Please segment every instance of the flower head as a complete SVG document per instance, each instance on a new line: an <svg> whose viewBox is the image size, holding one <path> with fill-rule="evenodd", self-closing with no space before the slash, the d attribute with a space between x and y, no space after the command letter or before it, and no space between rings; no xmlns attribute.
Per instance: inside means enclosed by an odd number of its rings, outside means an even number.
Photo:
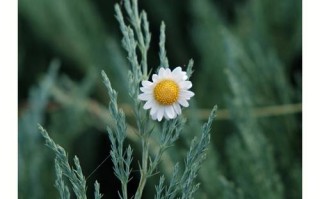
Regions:
<svg viewBox="0 0 320 199"><path fill-rule="evenodd" d="M145 109L151 109L150 114L153 120L161 121L163 117L167 119L172 119L177 117L177 115L181 114L181 106L188 107L189 105L188 101L194 94L193 92L188 90L192 87L192 83L186 79L188 79L186 72L182 71L181 67L177 67L172 71L168 68L160 68L159 73L152 75L152 82L148 81L142 81L142 87L139 89L143 92L137 98L146 102L143 107Z"/></svg>

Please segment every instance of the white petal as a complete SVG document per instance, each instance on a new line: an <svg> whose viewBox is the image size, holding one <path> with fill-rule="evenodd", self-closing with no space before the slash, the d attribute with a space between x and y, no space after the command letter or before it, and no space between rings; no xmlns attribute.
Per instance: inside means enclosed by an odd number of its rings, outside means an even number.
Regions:
<svg viewBox="0 0 320 199"><path fill-rule="evenodd" d="M168 68L167 69L166 67L165 72L164 74L167 76L165 77L171 76L171 70Z"/></svg>
<svg viewBox="0 0 320 199"><path fill-rule="evenodd" d="M187 72L182 72L184 73L182 78L183 80L187 80L188 78L187 74L185 73Z"/></svg>
<svg viewBox="0 0 320 199"><path fill-rule="evenodd" d="M189 105L189 104L186 99L182 98L179 98L178 100L179 104L180 104L185 107L188 107Z"/></svg>
<svg viewBox="0 0 320 199"><path fill-rule="evenodd" d="M165 108L165 113L168 117L169 118L171 119L175 117L175 112L172 106L168 106L166 107Z"/></svg>
<svg viewBox="0 0 320 199"><path fill-rule="evenodd" d="M150 114L153 115L157 113L160 107L156 102L154 102L154 106L152 108L151 106Z"/></svg>
<svg viewBox="0 0 320 199"><path fill-rule="evenodd" d="M182 69L179 67L177 67L181 69L176 69L178 68L174 69L174 71L172 73L173 78L178 82L180 82L186 80L187 78L186 72L180 70Z"/></svg>
<svg viewBox="0 0 320 199"><path fill-rule="evenodd" d="M138 95L138 99L145 101L146 101L152 98L152 94L147 93L143 93Z"/></svg>
<svg viewBox="0 0 320 199"><path fill-rule="evenodd" d="M169 118L169 117L166 113L165 111L164 114L164 118L168 120L172 118Z"/></svg>
<svg viewBox="0 0 320 199"><path fill-rule="evenodd" d="M183 98L187 99L188 100L195 95L194 94L192 91L185 90L181 90L180 92L180 96Z"/></svg>
<svg viewBox="0 0 320 199"><path fill-rule="evenodd" d="M165 108L161 107L158 109L157 116L157 120L160 121L161 121L164 115L164 109Z"/></svg>
<svg viewBox="0 0 320 199"><path fill-rule="evenodd" d="M158 73L159 77L163 77L165 74L165 69L162 67L160 68Z"/></svg>
<svg viewBox="0 0 320 199"><path fill-rule="evenodd" d="M174 103L173 106L174 109L178 116L179 115L181 114L181 108L179 104L180 103Z"/></svg>
<svg viewBox="0 0 320 199"><path fill-rule="evenodd" d="M145 80L143 81L142 82L142 86L144 87L148 87L152 85L153 83L149 81Z"/></svg>
<svg viewBox="0 0 320 199"><path fill-rule="evenodd" d="M145 93L149 93L149 94L153 93L153 87L151 86L149 87L140 87L140 90Z"/></svg>
<svg viewBox="0 0 320 199"><path fill-rule="evenodd" d="M179 82L179 85L181 89L189 89L193 86L192 85L191 81L181 81L183 82Z"/></svg>
<svg viewBox="0 0 320 199"><path fill-rule="evenodd" d="M159 78L157 74L153 74L152 77L153 82L156 82Z"/></svg>
<svg viewBox="0 0 320 199"><path fill-rule="evenodd" d="M157 112L156 112L153 114L152 115L150 111L150 115L153 120L157 120Z"/></svg>
<svg viewBox="0 0 320 199"><path fill-rule="evenodd" d="M180 67L176 67L172 72L174 74L180 74L182 72L182 68L179 66Z"/></svg>
<svg viewBox="0 0 320 199"><path fill-rule="evenodd" d="M144 104L143 108L146 109L146 110L151 108L154 107L154 103L155 104L153 100L149 100Z"/></svg>

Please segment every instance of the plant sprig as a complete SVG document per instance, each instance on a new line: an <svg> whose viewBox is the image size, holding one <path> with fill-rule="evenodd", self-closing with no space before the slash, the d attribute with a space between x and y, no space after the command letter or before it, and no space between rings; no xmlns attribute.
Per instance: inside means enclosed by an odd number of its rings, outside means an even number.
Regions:
<svg viewBox="0 0 320 199"><path fill-rule="evenodd" d="M141 199L143 191L148 178L153 175L153 174L160 162L162 156L166 149L173 144L178 138L186 120L180 116L173 120L165 121L160 127L160 132L161 134L158 151L152 159L149 154L149 143L148 139L153 131L154 124L150 120L145 110L142 109L141 103L137 98L141 81L148 79L149 75L147 61L147 53L149 48L151 37L149 30L149 25L145 11L139 12L137 0L124 0L124 8L129 19L129 25L127 25L124 19L123 14L118 4L115 5L116 18L119 23L121 31L123 35L122 44L128 55L128 59L131 66L128 74L129 78L129 94L133 101L133 108L140 137L141 135L142 155L142 159L139 165L140 167L140 181L134 199ZM159 55L160 63L160 67L169 68L169 63L165 48L165 23L162 21L160 29L159 47L160 49ZM193 170L188 166L198 168L199 166L193 164L185 166L191 170L186 172L185 176L189 174L196 175L198 170ZM192 73L193 61L192 58L187 65L187 74L189 79ZM141 61L138 60L137 47L141 56ZM204 147L208 143L202 142ZM193 152L199 150L193 148ZM161 190L160 184L157 190ZM172 191L173 187L171 187L170 192ZM193 187L193 192L196 190ZM203 153L198 151L201 155ZM199 165L201 161L199 159ZM193 181L194 176L191 180Z"/></svg>
<svg viewBox="0 0 320 199"><path fill-rule="evenodd" d="M67 177L70 182L72 186L72 188L75 194L78 199L85 199L87 198L86 193L86 179L83 175L79 160L76 155L74 158L74 162L75 168L72 168L69 163L67 154L63 147L62 147L54 142L48 134L46 130L40 125L38 125L38 127L42 135L45 139L46 143L47 146L55 152L56 156L55 163L56 173L57 177L55 185L59 192L60 196L60 198L65 199L71 198L70 197L70 195L69 190L67 186L63 181L62 177L63 175ZM100 190L96 190L97 194Z"/></svg>
<svg viewBox="0 0 320 199"><path fill-rule="evenodd" d="M103 81L107 89L110 98L109 109L112 116L116 125L114 130L109 127L107 127L109 138L111 142L111 151L110 153L112 161L114 165L114 171L117 178L121 181L122 188L122 192L123 193L119 194L121 198L126 199L128 198L127 188L127 184L128 184L131 171L130 167L132 160L132 155L133 151L129 145L125 151L123 146L126 135L127 128L125 118L124 112L118 108L117 101L117 93L112 87L108 77L103 70L102 72Z"/></svg>
<svg viewBox="0 0 320 199"><path fill-rule="evenodd" d="M129 25L126 24L121 10L118 4L115 5L116 18L119 23L121 31L123 35L122 44L128 55L128 60L131 66L128 72L129 84L129 95L133 101L133 107L137 128L137 132L141 139L142 155L139 163L140 173L140 179L139 184L133 198L138 199L142 198L143 192L148 179L154 175L166 150L176 142L182 132L187 120L181 115L171 120L166 120L160 124L152 121L146 111L143 109L141 101L138 100L139 90L141 81L149 79L149 74L147 62L147 54L150 46L151 36L146 11L139 12L137 0L124 0L124 7L129 19ZM174 164L173 175L168 186L166 185L164 176L160 177L159 185L156 186L156 199L172 199L178 197L184 199L193 197L194 192L198 189L199 185L194 182L201 165L205 158L205 153L210 141L210 128L216 112L216 106L211 113L208 122L203 126L200 140L195 138L191 141L191 146L186 158L184 171L180 173L180 168L178 163ZM127 126L124 112L118 107L117 100L117 92L112 88L111 83L106 73L102 71L102 78L109 97L109 110L112 120L115 125L106 127L111 144L111 149L110 154L115 175L121 183L121 190L118 195L122 199L129 199L127 188L131 173L131 165L133 158L133 150L130 145L127 147L123 145L127 136ZM54 142L43 128L39 127L43 136L46 140L46 144L56 152L56 176L57 174L56 186L59 191L60 197L64 199L70 198L69 188L65 185L62 176L67 176L73 186L73 190L79 199L86 199L86 180L83 175L78 158L74 158L75 169L70 167L65 150ZM169 68L169 62L166 54L165 43L165 25L162 21L160 29L159 53L160 67ZM149 148L154 130L160 133L158 150L154 154L150 154ZM189 79L193 72L192 68L194 63L190 58L186 72ZM99 192L99 184L95 181L95 199L101 199L102 195ZM182 173L181 177L178 176Z"/></svg>

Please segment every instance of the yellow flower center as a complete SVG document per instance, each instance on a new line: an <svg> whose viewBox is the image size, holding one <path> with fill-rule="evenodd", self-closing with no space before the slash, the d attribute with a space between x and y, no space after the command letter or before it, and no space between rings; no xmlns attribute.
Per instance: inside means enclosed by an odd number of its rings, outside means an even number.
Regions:
<svg viewBox="0 0 320 199"><path fill-rule="evenodd" d="M163 80L159 82L158 82L154 89L154 93L153 93L155 98L160 104L165 105L171 105L177 101L178 100L179 90L177 83L171 80Z"/></svg>

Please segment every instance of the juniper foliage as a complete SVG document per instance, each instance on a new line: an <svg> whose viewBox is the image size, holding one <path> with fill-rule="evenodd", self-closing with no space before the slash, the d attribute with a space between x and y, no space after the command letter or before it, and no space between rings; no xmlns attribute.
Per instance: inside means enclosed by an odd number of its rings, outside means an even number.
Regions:
<svg viewBox="0 0 320 199"><path fill-rule="evenodd" d="M49 198L69 197L74 197L72 186L67 178L60 171L62 167L56 167L54 172L55 159L49 151L43 149L43 142L35 124L40 123L48 130L53 140L65 148L71 156L77 155L81 161L82 172L86 179L88 198L102 198L95 180L99 181L103 197L117 198L122 194L121 182L114 174L112 158L107 158L113 144L108 139L109 134L116 135L117 123L106 103L106 88L101 81L100 71L104 70L117 95L117 105L125 114L125 128L122 154L126 157L128 145L132 151L127 193L129 197L134 196L139 183L143 162L148 171L145 176L146 181L143 191L143 198L175 198L182 197L181 177L185 170L186 157L194 137L200 139L199 130L210 114L212 104L220 104L213 131L217 131L206 150L207 159L203 162L195 180L184 185L185 189L199 188L192 196L196 198L290 198L297 199L302 197L301 92L301 0L288 0L224 1L198 0L174 1L140 0L138 5L149 12L141 12L136 2L118 1L118 15L112 1L88 0L73 1L21 0L19 4L19 35L19 133L19 198ZM183 116L173 121L158 124L151 121L136 97L141 79L146 79L160 67L182 66L192 81L195 97L190 103L190 107L183 111ZM49 69L48 61L57 56L61 62L60 71ZM121 13L124 27L118 30ZM192 69L193 60L187 61L192 56L196 63ZM128 35L126 47L124 34ZM142 146L142 140L150 145ZM59 65L57 61L50 65ZM142 153L147 148L148 153ZM60 192L54 188L59 187Z"/></svg>
<svg viewBox="0 0 320 199"><path fill-rule="evenodd" d="M185 123L185 119L181 116L171 120L164 121L160 128L161 135L158 150L152 158L150 155L150 142L152 133L155 129L149 127L158 125L150 120L146 111L142 109L141 103L138 99L140 82L149 76L147 61L147 53L149 48L151 37L149 30L149 24L145 10L139 14L137 0L124 0L124 6L134 30L125 23L122 13L118 4L115 5L116 18L119 22L123 37L122 43L128 54L128 59L131 67L128 73L129 79L129 95L133 101L134 111L139 135L141 139L142 151L142 159L139 163L140 173L140 180L134 198L138 199L142 198L143 192L148 179L153 175L159 164L162 156L168 147L174 145L174 143L179 137ZM133 151L131 147L124 148L124 143L126 136L127 128L124 111L119 108L117 102L117 93L112 87L109 78L103 70L102 77L110 99L109 108L110 114L115 124L113 129L107 127L108 134L111 144L111 150L110 154L114 167L114 173L121 183L121 192L119 192L119 197L125 199L129 198L127 189L130 178L132 157ZM193 138L185 163L185 167L179 183L173 181L163 198L172 198L172 193L181 194L180 198L192 198L199 186L194 182L196 178L202 162L204 161L206 151L210 142L210 134L211 126L216 114L216 105L210 115L207 123L203 126L200 140ZM53 141L45 130L40 126L39 128L46 141L46 145L54 151L56 155L55 163L57 179L55 184L61 198L69 198L70 194L68 188L63 181L62 174L66 176L72 184L73 191L78 199L86 199L86 180L84 176L77 156L75 156L74 161L76 169L72 169L68 162L68 158L64 149ZM160 29L160 40L159 44L160 48L160 66L168 67L168 60L165 49L165 26L163 22ZM160 185L156 187L158 196L162 196L164 176L161 176ZM187 74L192 75L193 60L190 60L188 65ZM95 183L95 197L99 198L101 196L98 190L99 186ZM138 62L138 56L136 50L137 45L142 59ZM179 172L179 167L175 166L174 175Z"/></svg>

